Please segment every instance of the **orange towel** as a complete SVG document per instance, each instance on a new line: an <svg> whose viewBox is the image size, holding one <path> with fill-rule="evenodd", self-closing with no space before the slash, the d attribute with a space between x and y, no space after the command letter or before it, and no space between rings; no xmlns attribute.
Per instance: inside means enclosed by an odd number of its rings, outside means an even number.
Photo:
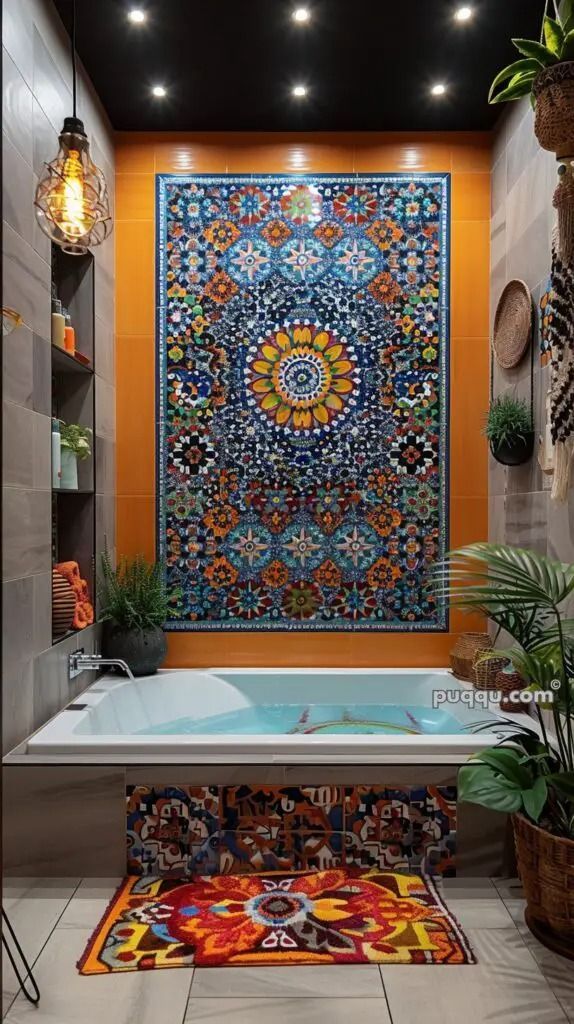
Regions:
<svg viewBox="0 0 574 1024"><path fill-rule="evenodd" d="M71 561L60 563L55 566L58 572L67 579L71 586L76 597L76 606L73 624L73 627L80 630L93 623L94 619L94 610L89 598L89 591L87 581L81 578L78 563Z"/></svg>

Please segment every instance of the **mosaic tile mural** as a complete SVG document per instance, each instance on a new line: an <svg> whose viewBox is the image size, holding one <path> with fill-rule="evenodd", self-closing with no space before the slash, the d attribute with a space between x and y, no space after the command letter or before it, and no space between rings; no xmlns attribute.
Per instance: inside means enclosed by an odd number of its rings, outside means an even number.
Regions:
<svg viewBox="0 0 574 1024"><path fill-rule="evenodd" d="M184 877L199 874L230 873L234 874L279 870L323 870L333 867L377 868L446 876L455 874L456 818L456 789L452 787L415 787L400 789L365 786L338 786L258 787L245 785L226 787L128 787L127 800L128 874L168 877Z"/></svg>
<svg viewBox="0 0 574 1024"><path fill-rule="evenodd" d="M447 526L448 175L257 177L159 175L158 180L158 432L159 547L169 593L169 629L286 630L445 630L448 624L445 604L425 589L429 567L445 553Z"/></svg>

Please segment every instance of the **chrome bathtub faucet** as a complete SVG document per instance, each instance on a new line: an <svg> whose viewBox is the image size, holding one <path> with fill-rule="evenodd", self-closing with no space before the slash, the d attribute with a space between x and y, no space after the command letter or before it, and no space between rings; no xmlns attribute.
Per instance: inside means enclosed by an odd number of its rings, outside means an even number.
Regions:
<svg viewBox="0 0 574 1024"><path fill-rule="evenodd" d="M103 667L114 667L119 668L124 671L131 680L135 678L127 663L123 659L105 658L98 654L86 654L82 650L78 650L69 654L68 662L70 679L74 678L82 672L86 670L97 671Z"/></svg>

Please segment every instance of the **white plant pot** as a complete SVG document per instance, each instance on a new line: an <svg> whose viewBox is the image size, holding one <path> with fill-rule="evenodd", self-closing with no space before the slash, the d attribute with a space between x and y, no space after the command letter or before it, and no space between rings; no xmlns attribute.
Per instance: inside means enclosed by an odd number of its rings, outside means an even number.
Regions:
<svg viewBox="0 0 574 1024"><path fill-rule="evenodd" d="M70 490L78 490L78 480L77 457L76 453L66 448L61 448L61 467L60 488Z"/></svg>

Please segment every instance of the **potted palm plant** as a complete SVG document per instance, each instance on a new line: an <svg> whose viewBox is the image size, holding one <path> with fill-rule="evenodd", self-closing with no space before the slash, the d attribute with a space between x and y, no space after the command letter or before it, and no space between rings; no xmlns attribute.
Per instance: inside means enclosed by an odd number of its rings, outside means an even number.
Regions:
<svg viewBox="0 0 574 1024"><path fill-rule="evenodd" d="M101 609L100 617L103 622L102 650L106 657L121 659L127 662L135 676L154 674L165 658L167 651L167 643L162 627L167 615L167 601L161 570L159 563L148 563L141 554L130 560L123 558L116 569L112 565L109 557L107 553L102 555L99 594Z"/></svg>
<svg viewBox="0 0 574 1024"><path fill-rule="evenodd" d="M526 921L533 933L546 945L574 960L574 620L564 617L564 606L574 593L574 565L564 565L537 554L510 546L480 543L452 552L438 570L441 587L447 589L454 604L483 613L512 639L514 645L503 652L533 691L544 691L546 707L533 703L539 731L522 723L512 725L510 734L496 746L476 754L459 772L459 799L512 814L518 864L527 902Z"/></svg>
<svg viewBox="0 0 574 1024"><path fill-rule="evenodd" d="M501 71L493 81L489 96L489 102L494 103L516 100L530 94L535 110L535 133L542 148L556 153L558 158L571 157L574 149L574 0L552 0L554 18L544 14L541 41L522 39L511 40L522 57Z"/></svg>
<svg viewBox="0 0 574 1024"><path fill-rule="evenodd" d="M534 432L530 408L526 401L509 395L502 395L493 400L489 410L484 432L490 443L490 447L494 458L503 465L516 466L526 462L532 455L534 448Z"/></svg>

